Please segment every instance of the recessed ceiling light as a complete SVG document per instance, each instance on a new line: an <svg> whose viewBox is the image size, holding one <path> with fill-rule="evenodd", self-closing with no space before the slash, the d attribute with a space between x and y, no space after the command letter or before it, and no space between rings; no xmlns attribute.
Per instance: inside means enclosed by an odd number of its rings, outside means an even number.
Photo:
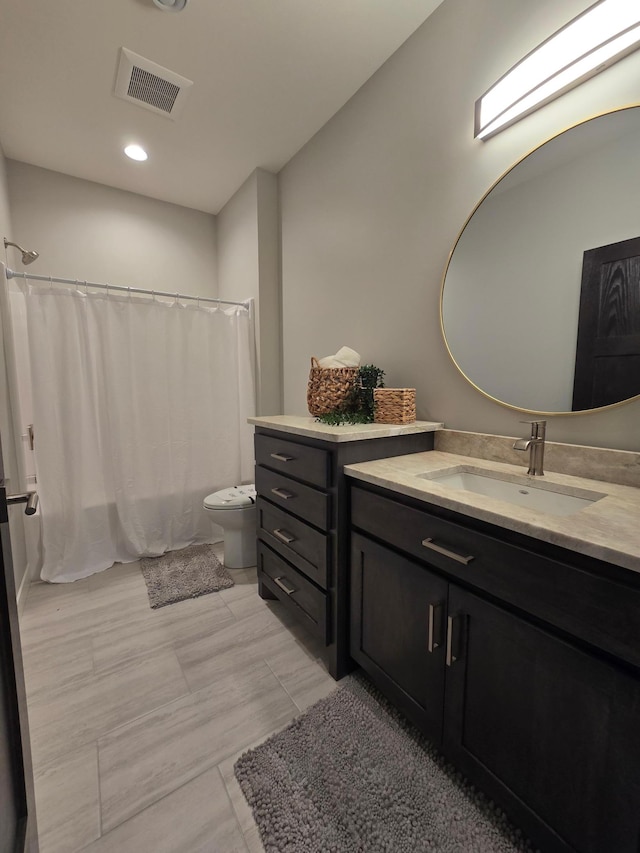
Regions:
<svg viewBox="0 0 640 853"><path fill-rule="evenodd" d="M161 9L165 11L178 12L183 10L187 4L187 0L153 0L154 4Z"/></svg>
<svg viewBox="0 0 640 853"><path fill-rule="evenodd" d="M148 159L147 152L140 146L136 144L132 144L124 147L124 153L130 158L137 161L144 161Z"/></svg>

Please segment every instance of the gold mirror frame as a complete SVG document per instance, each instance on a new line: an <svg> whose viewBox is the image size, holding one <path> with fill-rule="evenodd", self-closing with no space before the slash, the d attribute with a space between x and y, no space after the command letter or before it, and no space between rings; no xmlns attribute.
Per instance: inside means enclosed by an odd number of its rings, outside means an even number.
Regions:
<svg viewBox="0 0 640 853"><path fill-rule="evenodd" d="M640 103L634 103L622 107L618 107L589 117L565 128L542 142L530 150L499 176L484 194L475 206L465 221L455 240L448 257L442 278L440 290L439 310L440 318L440 328L445 347L449 357L458 371L467 382L485 398L501 406L511 410L538 416L552 417L571 416L582 416L594 414L614 409L632 402L640 400L640 394L605 406L575 411L544 411L527 408L508 403L493 396L478 386L473 380L468 377L456 360L450 349L444 328L443 307L444 289L448 270L457 246L467 226L484 201L501 181L532 154L550 142L567 132L583 125L595 119L632 109L640 108Z"/></svg>

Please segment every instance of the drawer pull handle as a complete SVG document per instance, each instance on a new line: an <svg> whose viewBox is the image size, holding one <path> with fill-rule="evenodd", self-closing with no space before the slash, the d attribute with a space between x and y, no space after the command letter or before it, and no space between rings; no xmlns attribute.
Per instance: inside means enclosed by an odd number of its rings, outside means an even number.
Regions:
<svg viewBox="0 0 640 853"><path fill-rule="evenodd" d="M277 586L283 590L289 596L293 594L297 591L295 588L287 586L285 582L286 578L282 577L277 577L273 579Z"/></svg>
<svg viewBox="0 0 640 853"><path fill-rule="evenodd" d="M271 458L272 458L278 461L284 462L288 462L292 461L296 458L282 453L274 452L270 454Z"/></svg>
<svg viewBox="0 0 640 853"><path fill-rule="evenodd" d="M442 626L443 602L429 603L428 614L428 652L432 653L436 649L442 645Z"/></svg>
<svg viewBox="0 0 640 853"><path fill-rule="evenodd" d="M270 490L273 494L286 500L296 497L295 493L286 490L278 487L275 487Z"/></svg>
<svg viewBox="0 0 640 853"><path fill-rule="evenodd" d="M463 556L443 547L438 545L433 542L432 538L425 538L421 544L425 547L438 553L448 557L462 564L466 565L475 558L472 556Z"/></svg>
<svg viewBox="0 0 640 853"><path fill-rule="evenodd" d="M451 667L461 656L460 648L461 638L461 614L455 614L447 618L446 658L446 666Z"/></svg>
<svg viewBox="0 0 640 853"><path fill-rule="evenodd" d="M275 529L272 531L274 536L284 543L289 545L295 541L297 537L290 536L292 535L281 529Z"/></svg>

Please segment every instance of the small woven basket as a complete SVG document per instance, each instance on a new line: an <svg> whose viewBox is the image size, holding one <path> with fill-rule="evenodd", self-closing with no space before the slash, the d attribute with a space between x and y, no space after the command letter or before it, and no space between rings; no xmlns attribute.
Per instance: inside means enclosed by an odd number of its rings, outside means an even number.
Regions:
<svg viewBox="0 0 640 853"><path fill-rule="evenodd" d="M339 410L347 403L353 390L358 371L358 367L332 368L320 368L317 358L312 357L307 390L307 403L310 414L315 416Z"/></svg>
<svg viewBox="0 0 640 853"><path fill-rule="evenodd" d="M386 424L404 424L416 422L416 388L377 388L373 390L374 400L374 422Z"/></svg>

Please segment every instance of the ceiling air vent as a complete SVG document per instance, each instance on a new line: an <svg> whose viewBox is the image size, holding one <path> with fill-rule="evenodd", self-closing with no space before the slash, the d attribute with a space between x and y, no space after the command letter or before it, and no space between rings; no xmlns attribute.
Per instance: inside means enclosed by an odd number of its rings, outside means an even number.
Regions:
<svg viewBox="0 0 640 853"><path fill-rule="evenodd" d="M151 111L175 119L180 114L189 89L193 85L191 81L123 47L121 47L114 95Z"/></svg>

